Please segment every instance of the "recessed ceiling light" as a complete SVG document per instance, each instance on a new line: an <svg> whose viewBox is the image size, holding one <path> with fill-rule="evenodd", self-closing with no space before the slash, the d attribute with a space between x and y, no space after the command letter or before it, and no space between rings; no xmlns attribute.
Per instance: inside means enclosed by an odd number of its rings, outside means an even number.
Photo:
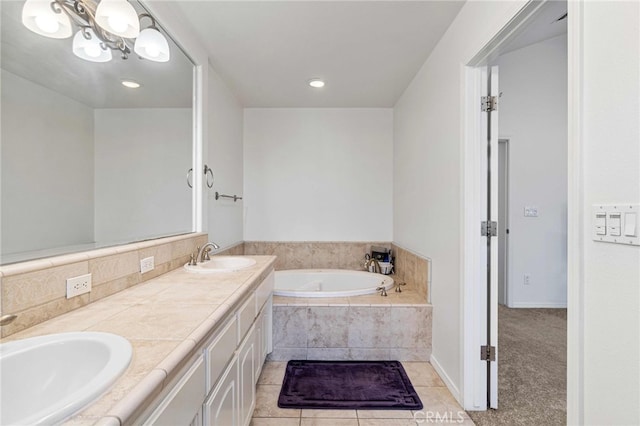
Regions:
<svg viewBox="0 0 640 426"><path fill-rule="evenodd" d="M315 78L317 79L311 79L308 83L311 87L316 88L321 88L325 86L325 82L323 80L319 79Z"/></svg>
<svg viewBox="0 0 640 426"><path fill-rule="evenodd" d="M138 83L132 80L122 80L122 85L129 88L139 88L141 85Z"/></svg>

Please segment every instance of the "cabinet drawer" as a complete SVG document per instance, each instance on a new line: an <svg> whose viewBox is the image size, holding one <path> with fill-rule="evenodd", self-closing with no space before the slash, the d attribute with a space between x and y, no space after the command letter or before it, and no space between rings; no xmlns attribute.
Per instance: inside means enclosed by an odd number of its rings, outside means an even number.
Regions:
<svg viewBox="0 0 640 426"><path fill-rule="evenodd" d="M256 312L260 312L260 311L272 293L274 288L275 282L275 274L273 270L270 273L258 287L255 292L256 296Z"/></svg>
<svg viewBox="0 0 640 426"><path fill-rule="evenodd" d="M245 302L239 309L237 313L238 323L238 338L236 344L237 346L242 341L245 335L251 326L257 314L256 309L255 292L253 292Z"/></svg>
<svg viewBox="0 0 640 426"><path fill-rule="evenodd" d="M220 377L226 366L232 358L237 345L237 321L235 316L232 316L231 320L227 323L205 350L207 369L207 378L206 389L208 393L216 383Z"/></svg>

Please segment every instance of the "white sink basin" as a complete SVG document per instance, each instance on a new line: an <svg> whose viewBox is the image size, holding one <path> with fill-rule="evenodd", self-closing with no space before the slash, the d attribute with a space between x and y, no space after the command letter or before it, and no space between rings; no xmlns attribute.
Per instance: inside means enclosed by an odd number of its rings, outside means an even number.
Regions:
<svg viewBox="0 0 640 426"><path fill-rule="evenodd" d="M0 403L0 425L27 425L59 423L80 410L103 394L127 368L132 356L132 345L123 337L108 333L88 332L75 332L42 336L0 344L0 386L1 390Z"/></svg>
<svg viewBox="0 0 640 426"><path fill-rule="evenodd" d="M255 260L248 257L238 256L213 256L211 260L200 263L194 266L187 264L183 266L187 271L199 273L233 272L248 268L256 264Z"/></svg>

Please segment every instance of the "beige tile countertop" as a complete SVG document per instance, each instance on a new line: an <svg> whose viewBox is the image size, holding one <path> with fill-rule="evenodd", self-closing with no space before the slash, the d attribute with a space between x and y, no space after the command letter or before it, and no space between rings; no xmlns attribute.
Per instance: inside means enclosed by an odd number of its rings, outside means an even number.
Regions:
<svg viewBox="0 0 640 426"><path fill-rule="evenodd" d="M64 424L71 425L118 425L132 422L175 376L183 365L194 355L228 315L235 309L249 292L257 287L273 268L276 256L247 256L256 260L256 265L238 272L206 274L194 274L179 268L151 280L7 337L2 342L55 333L78 331L96 331L113 333L127 338L133 347L132 360L127 370L103 396Z"/></svg>

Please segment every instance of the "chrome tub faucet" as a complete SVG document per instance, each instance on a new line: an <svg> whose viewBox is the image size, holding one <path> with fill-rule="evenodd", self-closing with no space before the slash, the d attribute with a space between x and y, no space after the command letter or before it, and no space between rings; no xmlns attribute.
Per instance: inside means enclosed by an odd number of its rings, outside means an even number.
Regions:
<svg viewBox="0 0 640 426"><path fill-rule="evenodd" d="M376 258L372 257L367 253L365 256L365 260L364 267L366 271L370 271L371 264L372 266L373 264L373 271L371 272L377 273L381 273L381 268L379 262Z"/></svg>

